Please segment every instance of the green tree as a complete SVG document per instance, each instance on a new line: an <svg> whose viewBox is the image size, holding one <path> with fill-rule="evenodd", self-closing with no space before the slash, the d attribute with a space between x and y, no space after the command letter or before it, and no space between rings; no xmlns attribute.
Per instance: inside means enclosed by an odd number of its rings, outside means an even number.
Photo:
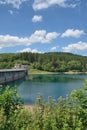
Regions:
<svg viewBox="0 0 87 130"><path fill-rule="evenodd" d="M77 70L82 71L82 67L80 61L71 60L73 61L69 61L67 67L68 65L68 69L71 70Z"/></svg>
<svg viewBox="0 0 87 130"><path fill-rule="evenodd" d="M11 88L7 86L5 89L6 90L2 90L0 87L0 109L3 109L4 113L7 118L14 113L15 110L20 109L23 103L21 99L17 93L17 89L15 88Z"/></svg>

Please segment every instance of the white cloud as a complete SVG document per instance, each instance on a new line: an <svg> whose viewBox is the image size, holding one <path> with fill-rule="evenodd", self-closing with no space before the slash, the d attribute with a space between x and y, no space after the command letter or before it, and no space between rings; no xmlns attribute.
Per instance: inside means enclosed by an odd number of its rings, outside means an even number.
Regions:
<svg viewBox="0 0 87 130"><path fill-rule="evenodd" d="M58 35L61 35L55 32L51 32L53 33L49 33L46 35L46 39L51 40L51 39L55 39Z"/></svg>
<svg viewBox="0 0 87 130"><path fill-rule="evenodd" d="M6 4L6 2L2 0L0 0L0 4Z"/></svg>
<svg viewBox="0 0 87 130"><path fill-rule="evenodd" d="M51 41L59 36L59 33L55 32L53 32L47 33L46 30L38 30L34 32L35 33L31 35L29 39L30 42L33 43L39 42L42 43L50 43Z"/></svg>
<svg viewBox="0 0 87 130"><path fill-rule="evenodd" d="M7 4L11 4L14 8L19 9L21 4L29 0L3 0L5 1L1 0L0 0L0 4L5 4L3 5Z"/></svg>
<svg viewBox="0 0 87 130"><path fill-rule="evenodd" d="M23 38L23 37L20 38L16 36L6 35L0 35L0 47L5 48L3 47L8 47L12 46L21 45L28 44L29 40L27 37Z"/></svg>
<svg viewBox="0 0 87 130"><path fill-rule="evenodd" d="M68 29L60 36L63 37L73 37L78 38L82 35L86 33L82 30L75 29L77 30L72 29Z"/></svg>
<svg viewBox="0 0 87 130"><path fill-rule="evenodd" d="M51 48L51 51L55 51L57 48L57 46L55 46Z"/></svg>
<svg viewBox="0 0 87 130"><path fill-rule="evenodd" d="M66 47L64 47L62 48L64 52L79 51L82 51L87 50L87 43L85 42L79 41L81 42L73 43L75 44L70 44Z"/></svg>
<svg viewBox="0 0 87 130"><path fill-rule="evenodd" d="M68 0L34 0L33 7L34 10L38 10L45 9L54 5L58 5L58 6L66 8L69 7L73 8L77 6L77 4L75 3L69 3ZM71 0L71 2L72 2L72 1Z"/></svg>
<svg viewBox="0 0 87 130"><path fill-rule="evenodd" d="M0 47L0 51L2 48L3 47Z"/></svg>
<svg viewBox="0 0 87 130"><path fill-rule="evenodd" d="M57 38L59 34L56 32L51 32L47 33L46 30L37 30L29 37L22 37L7 35L0 35L0 48L10 47L11 46L26 45L30 45L34 43L50 43L53 39Z"/></svg>
<svg viewBox="0 0 87 130"><path fill-rule="evenodd" d="M36 49L26 48L17 52L28 52L37 53L41 53Z"/></svg>
<svg viewBox="0 0 87 130"><path fill-rule="evenodd" d="M43 18L41 15L35 15L34 17L33 15L32 22L41 22Z"/></svg>
<svg viewBox="0 0 87 130"><path fill-rule="evenodd" d="M59 49L59 46L55 46L50 49L52 51L56 51L57 49L58 47Z"/></svg>
<svg viewBox="0 0 87 130"><path fill-rule="evenodd" d="M8 10L8 11L12 16L14 12L12 10Z"/></svg>

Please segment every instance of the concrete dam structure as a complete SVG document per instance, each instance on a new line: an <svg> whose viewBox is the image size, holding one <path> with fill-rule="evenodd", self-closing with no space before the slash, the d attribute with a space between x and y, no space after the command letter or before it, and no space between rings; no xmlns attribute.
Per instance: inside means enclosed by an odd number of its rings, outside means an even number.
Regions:
<svg viewBox="0 0 87 130"><path fill-rule="evenodd" d="M26 76L27 72L27 70L25 69L2 69L4 70L0 70L0 84L2 84L13 81L20 79Z"/></svg>

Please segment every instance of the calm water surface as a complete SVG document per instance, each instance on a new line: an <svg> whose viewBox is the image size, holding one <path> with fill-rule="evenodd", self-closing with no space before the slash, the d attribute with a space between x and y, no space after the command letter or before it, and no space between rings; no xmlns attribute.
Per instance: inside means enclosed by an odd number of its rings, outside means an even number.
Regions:
<svg viewBox="0 0 87 130"><path fill-rule="evenodd" d="M10 84L10 86L14 86L16 84L18 87L18 93L19 93L21 97L24 101L25 104L31 104L35 103L35 102L37 98L39 93L41 93L43 95L44 99L44 101L47 101L48 97L48 96L52 96L52 98L56 100L59 99L57 98L61 96L65 97L68 94L74 89L77 89L84 86L84 82L87 78L87 75L74 75L58 74L49 75L45 74L47 75L31 75L24 80L17 81L13 83Z"/></svg>

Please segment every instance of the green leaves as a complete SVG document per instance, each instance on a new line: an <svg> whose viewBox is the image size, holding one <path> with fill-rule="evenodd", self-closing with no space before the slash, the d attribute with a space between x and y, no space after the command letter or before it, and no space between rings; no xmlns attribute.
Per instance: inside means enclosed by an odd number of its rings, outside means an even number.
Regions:
<svg viewBox="0 0 87 130"><path fill-rule="evenodd" d="M0 92L0 130L86 130L87 128L87 89L85 86L84 89L74 90L72 91L70 95L65 98L60 97L58 100L59 101L54 101L51 96L50 98L49 96L48 102L44 103L43 98L44 97L40 94L39 94L37 102L31 109L29 107L25 109L23 106L23 104L18 94L17 93L17 88L12 88L6 87L4 91L3 92L1 87ZM87 85L87 80L85 84Z"/></svg>
<svg viewBox="0 0 87 130"><path fill-rule="evenodd" d="M12 68L16 65L14 64L20 63L25 65L29 65L33 67L35 69L43 70L51 72L65 72L69 71L78 72L86 72L87 70L87 57L85 56L76 55L68 53L45 53L41 54L37 53L25 52L24 53L12 54L1 54L0 57L0 69L3 69L8 68L6 69Z"/></svg>
<svg viewBox="0 0 87 130"><path fill-rule="evenodd" d="M21 103L22 105L22 100L21 99L17 93L17 90L15 86L15 88L11 88L8 86L4 89L6 90L2 90L1 88L0 93L0 109L3 108L4 112L6 117L8 117L12 114L13 114L16 109L20 109Z"/></svg>

